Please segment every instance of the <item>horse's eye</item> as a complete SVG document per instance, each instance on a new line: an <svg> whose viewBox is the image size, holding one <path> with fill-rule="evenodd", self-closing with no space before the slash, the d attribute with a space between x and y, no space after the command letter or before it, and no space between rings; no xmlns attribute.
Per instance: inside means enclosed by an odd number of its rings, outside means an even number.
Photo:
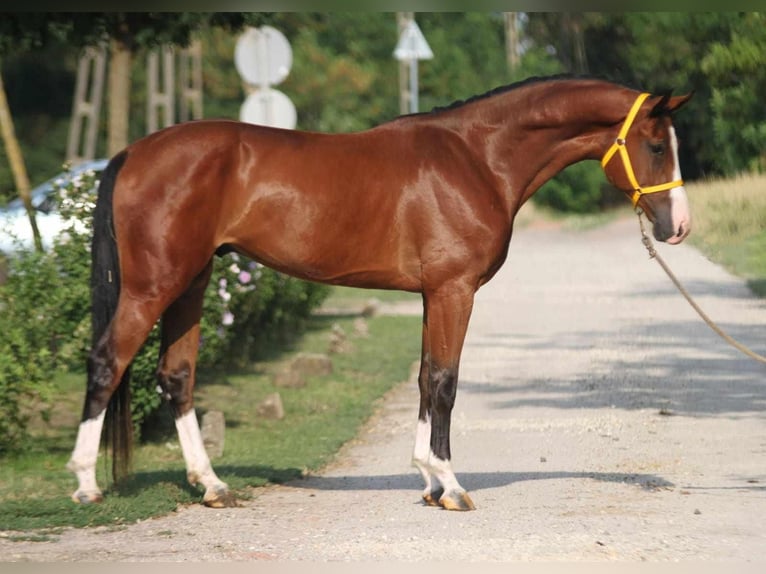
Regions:
<svg viewBox="0 0 766 574"><path fill-rule="evenodd" d="M654 155L660 156L664 154L665 152L665 146L664 142L659 142L661 143L651 143L649 144L650 150Z"/></svg>

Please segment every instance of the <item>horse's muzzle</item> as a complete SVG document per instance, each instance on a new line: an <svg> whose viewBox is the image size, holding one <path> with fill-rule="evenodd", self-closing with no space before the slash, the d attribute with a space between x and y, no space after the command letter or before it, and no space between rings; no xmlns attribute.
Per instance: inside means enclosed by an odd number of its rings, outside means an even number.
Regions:
<svg viewBox="0 0 766 574"><path fill-rule="evenodd" d="M675 245L680 243L687 237L690 232L691 228L690 224L686 220L682 220L681 222L672 226L663 226L656 223L653 227L653 234L656 240L668 243L668 244Z"/></svg>

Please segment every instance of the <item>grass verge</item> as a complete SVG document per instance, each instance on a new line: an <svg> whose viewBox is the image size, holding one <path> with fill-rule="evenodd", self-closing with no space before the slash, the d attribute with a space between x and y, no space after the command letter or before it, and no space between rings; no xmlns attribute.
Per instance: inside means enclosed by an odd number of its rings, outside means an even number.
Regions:
<svg viewBox="0 0 766 574"><path fill-rule="evenodd" d="M762 297L766 296L766 175L745 175L735 178L694 183L686 185L693 216L693 229L688 240L709 258L725 267L729 271L745 279L753 292Z"/></svg>
<svg viewBox="0 0 766 574"><path fill-rule="evenodd" d="M325 300L323 307L332 309L341 308L346 308L350 310L358 310L363 307L365 303L373 299L384 303L415 301L422 301L422 296L418 293L413 293L401 291L374 289L363 289L343 287L334 287L327 299Z"/></svg>
<svg viewBox="0 0 766 574"><path fill-rule="evenodd" d="M242 498L248 498L253 487L295 479L326 464L343 444L352 438L371 414L381 396L399 382L406 380L411 363L419 356L420 322L418 317L381 316L368 319L369 336L354 335L353 317L315 317L308 330L291 352L326 352L332 326L337 323L347 334L351 351L333 355L334 374L313 379L303 389L275 388L269 374L280 365L280 359L258 364L248 371L201 373L196 395L198 416L208 409L223 410L226 420L225 455L211 462L221 478ZM108 484L106 463L102 453L96 474L106 494L103 504L84 506L73 504L68 498L76 486L74 478L64 467L74 443L77 416L82 398L82 377L69 375L60 378L61 402L50 424L40 431L36 447L26 454L3 460L0 466L0 530L19 531L102 525L117 526L172 512L180 505L201 502L202 491L187 485L182 456L169 415L167 428L136 449L133 476L118 487ZM278 389L287 415L281 421L256 418L255 404ZM417 406L413 405L413 422Z"/></svg>

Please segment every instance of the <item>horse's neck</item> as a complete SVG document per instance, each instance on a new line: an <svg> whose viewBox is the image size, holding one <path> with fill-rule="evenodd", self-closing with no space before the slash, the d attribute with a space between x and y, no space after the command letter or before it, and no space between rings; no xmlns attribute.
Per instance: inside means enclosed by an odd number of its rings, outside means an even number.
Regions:
<svg viewBox="0 0 766 574"><path fill-rule="evenodd" d="M602 82L574 81L551 84L542 83L517 89L491 98L482 106L466 106L462 120L469 134L472 124L492 127L492 137L474 138L495 172L507 179L506 190L509 203L517 208L533 194L540 186L567 166L585 159L600 159L613 140L615 126L626 116L630 103L630 90Z"/></svg>

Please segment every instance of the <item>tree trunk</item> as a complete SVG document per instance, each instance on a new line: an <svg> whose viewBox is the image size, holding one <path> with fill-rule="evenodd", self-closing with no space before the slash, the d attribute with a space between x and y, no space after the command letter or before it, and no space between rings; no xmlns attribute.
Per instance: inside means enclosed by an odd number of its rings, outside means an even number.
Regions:
<svg viewBox="0 0 766 574"><path fill-rule="evenodd" d="M588 64L585 49L585 45L583 29L583 21L582 17L578 17L572 20L573 49L575 68L578 74L586 74L588 71Z"/></svg>
<svg viewBox="0 0 766 574"><path fill-rule="evenodd" d="M585 74L588 70L588 66L585 48L583 29L583 15L579 13L563 13L561 21L562 38L566 48L566 66L568 70L577 74Z"/></svg>
<svg viewBox="0 0 766 574"><path fill-rule="evenodd" d="M509 71L513 75L519 67L520 62L520 58L518 46L518 29L517 27L518 13L514 12L504 12L505 30L505 41L507 62Z"/></svg>
<svg viewBox="0 0 766 574"><path fill-rule="evenodd" d="M27 212L32 229L35 247L38 252L42 252L43 248L40 234L37 224L34 209L31 204L30 185L25 165L19 143L16 137L12 118L7 100L1 73L0 74L0 129L2 133L2 137L18 193L23 202Z"/></svg>
<svg viewBox="0 0 766 574"><path fill-rule="evenodd" d="M113 157L128 145L129 137L129 112L131 81L131 70L132 54L130 50L124 43L113 39L111 43L110 63L109 68L108 141L107 150L109 157Z"/></svg>

